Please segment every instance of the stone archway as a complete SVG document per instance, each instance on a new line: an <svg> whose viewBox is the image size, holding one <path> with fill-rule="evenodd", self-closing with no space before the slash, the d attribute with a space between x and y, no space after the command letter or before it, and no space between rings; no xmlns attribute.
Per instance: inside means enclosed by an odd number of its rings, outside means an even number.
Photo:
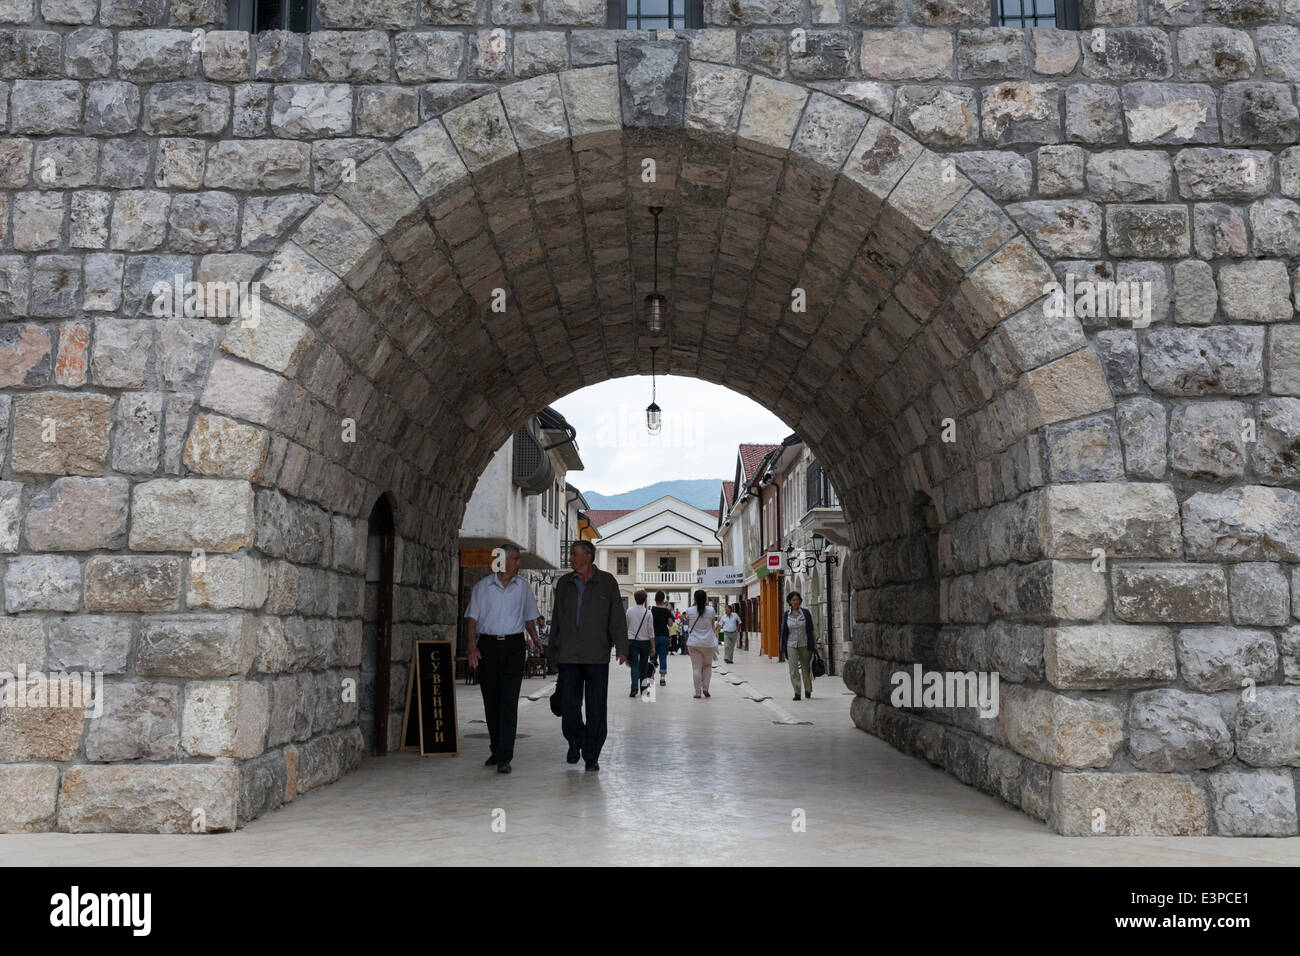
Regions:
<svg viewBox="0 0 1300 956"><path fill-rule="evenodd" d="M1113 821L1108 832L1204 832L1210 827L1206 783L1128 755L1125 718L1135 688L1173 684L1173 636L1117 623L1107 576L1093 569L1096 548L1112 559L1166 561L1182 557L1178 502L1169 485L1130 482L1107 463L1117 452L1108 379L1077 319L1049 318L1039 302L1053 272L1009 217L947 161L882 119L826 92L691 59L683 41L624 42L619 64L538 75L447 110L374 155L300 224L259 274L265 304L256 323L226 326L184 435L184 477L154 477L131 486L129 557L89 561L86 594L109 572L147 598L159 580L188 581L187 610L161 600L139 616L145 676L164 678L183 715L177 761L33 767L44 788L52 770L61 829L191 830L190 810L204 806L207 829L230 829L356 767L363 749L357 711L336 690L361 670L367 514L380 493L392 496L397 524L392 661L406 661L413 638L454 633L455 538L466 498L494 449L536 408L586 384L648 370L648 350L634 308L650 285L650 205L662 206L674 323L658 354L668 370L737 387L791 423L830 473L851 522L855 655L844 667L855 724L1070 833L1088 832L1098 807ZM999 715L981 719L968 708L897 708L890 703L892 676L911 667L1000 674ZM1152 594L1175 594L1184 567L1142 564Z"/></svg>
<svg viewBox="0 0 1300 956"><path fill-rule="evenodd" d="M373 157L305 219L260 275L266 305L256 329L228 328L188 437L189 463L204 496L230 481L259 485L243 516L255 524L255 548L285 582L297 576L300 596L340 524L349 527L380 491L395 497L403 546L393 660L402 661L411 636L454 628L453 549L463 503L494 449L534 409L585 384L648 370L647 344L659 344L660 369L738 386L792 424L830 471L852 522L858 627L845 678L855 691L854 722L1045 819L1054 767L1095 766L1074 750L1069 720L1029 733L1039 747L1010 746L1004 725L952 711L897 711L889 706L889 673L912 661L964 670L1001 670L1007 681L1042 683L1041 650L1002 639L1013 621L1067 618L1077 564L1057 568L1039 530L1078 535L1102 500L1119 495L1118 538L1147 514L1119 485L1055 510L1041 460L1045 428L1110 409L1112 395L1076 320L1046 322L1038 302L1053 273L1003 212L951 165L881 119L827 94L728 67L690 62L683 42L625 43L622 64L534 77L449 110ZM285 673L242 683L271 683L266 752L245 764L267 763L269 773L241 775L245 819L276 803L280 784L302 791L355 765L360 745L331 715L300 742L275 702L325 665L332 680L355 663L346 608L298 600L286 621ZM667 342L643 336L633 308L649 285L649 206L662 206L674 316ZM916 495L932 497L946 536L938 577L910 512ZM287 622L302 617L310 637L294 641ZM971 540L993 521L996 547ZM1074 699L1034 689L1058 709Z"/></svg>

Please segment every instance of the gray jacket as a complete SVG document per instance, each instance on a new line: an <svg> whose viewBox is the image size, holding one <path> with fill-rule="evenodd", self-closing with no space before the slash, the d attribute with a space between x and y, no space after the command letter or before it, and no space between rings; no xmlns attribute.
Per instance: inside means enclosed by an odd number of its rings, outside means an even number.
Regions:
<svg viewBox="0 0 1300 956"><path fill-rule="evenodd" d="M605 663L609 661L611 647L625 657L628 651L626 617L618 584L613 575L606 571L595 569L582 597L581 622L577 622L578 588L574 581L576 571L565 575L556 582L552 615L552 630L549 649L557 663Z"/></svg>

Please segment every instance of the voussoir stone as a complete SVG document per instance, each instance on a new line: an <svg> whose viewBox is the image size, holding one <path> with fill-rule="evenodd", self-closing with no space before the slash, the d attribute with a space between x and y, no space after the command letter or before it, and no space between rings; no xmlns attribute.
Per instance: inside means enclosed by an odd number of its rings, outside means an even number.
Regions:
<svg viewBox="0 0 1300 956"><path fill-rule="evenodd" d="M679 41L625 41L618 44L619 65L618 76L620 87L622 116L625 126L640 127L680 126L682 122L688 58L686 44Z"/></svg>

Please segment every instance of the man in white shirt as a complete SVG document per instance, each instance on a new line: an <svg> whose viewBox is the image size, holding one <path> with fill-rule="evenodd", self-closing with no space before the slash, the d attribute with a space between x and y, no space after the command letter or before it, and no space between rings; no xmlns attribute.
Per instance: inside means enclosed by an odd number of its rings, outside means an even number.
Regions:
<svg viewBox="0 0 1300 956"><path fill-rule="evenodd" d="M737 612L737 605L727 605L727 613L722 619L721 624L724 640L724 657L725 663L732 664L741 620Z"/></svg>
<svg viewBox="0 0 1300 956"><path fill-rule="evenodd" d="M524 631L534 640L538 638L535 621L540 616L533 592L524 579L518 576L521 560L519 548L507 544L498 549L504 552L504 570L491 573L474 585L466 612L469 667L477 668L492 752L484 766L496 765L499 773L510 773L517 726L518 699L525 668L526 650Z"/></svg>

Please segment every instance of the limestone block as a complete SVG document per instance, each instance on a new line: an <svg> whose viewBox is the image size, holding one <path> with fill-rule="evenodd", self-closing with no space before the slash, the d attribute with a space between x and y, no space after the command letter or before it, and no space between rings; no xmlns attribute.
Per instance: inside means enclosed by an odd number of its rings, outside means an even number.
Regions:
<svg viewBox="0 0 1300 956"><path fill-rule="evenodd" d="M60 794L59 829L66 832L142 832L179 833L228 831L235 829L239 774L236 766L209 764L167 765L145 764L139 765L73 767L64 773Z"/></svg>
<svg viewBox="0 0 1300 956"><path fill-rule="evenodd" d="M180 559L173 557L147 557L108 555L96 555L87 562L85 575L87 611L161 611L178 609L181 586Z"/></svg>
<svg viewBox="0 0 1300 956"><path fill-rule="evenodd" d="M1172 634L1167 628L1113 624L1092 624L1047 628L1044 633L1044 659L1047 680L1056 687L1064 689L1101 689L1138 686L1168 682L1176 679L1177 671Z"/></svg>

